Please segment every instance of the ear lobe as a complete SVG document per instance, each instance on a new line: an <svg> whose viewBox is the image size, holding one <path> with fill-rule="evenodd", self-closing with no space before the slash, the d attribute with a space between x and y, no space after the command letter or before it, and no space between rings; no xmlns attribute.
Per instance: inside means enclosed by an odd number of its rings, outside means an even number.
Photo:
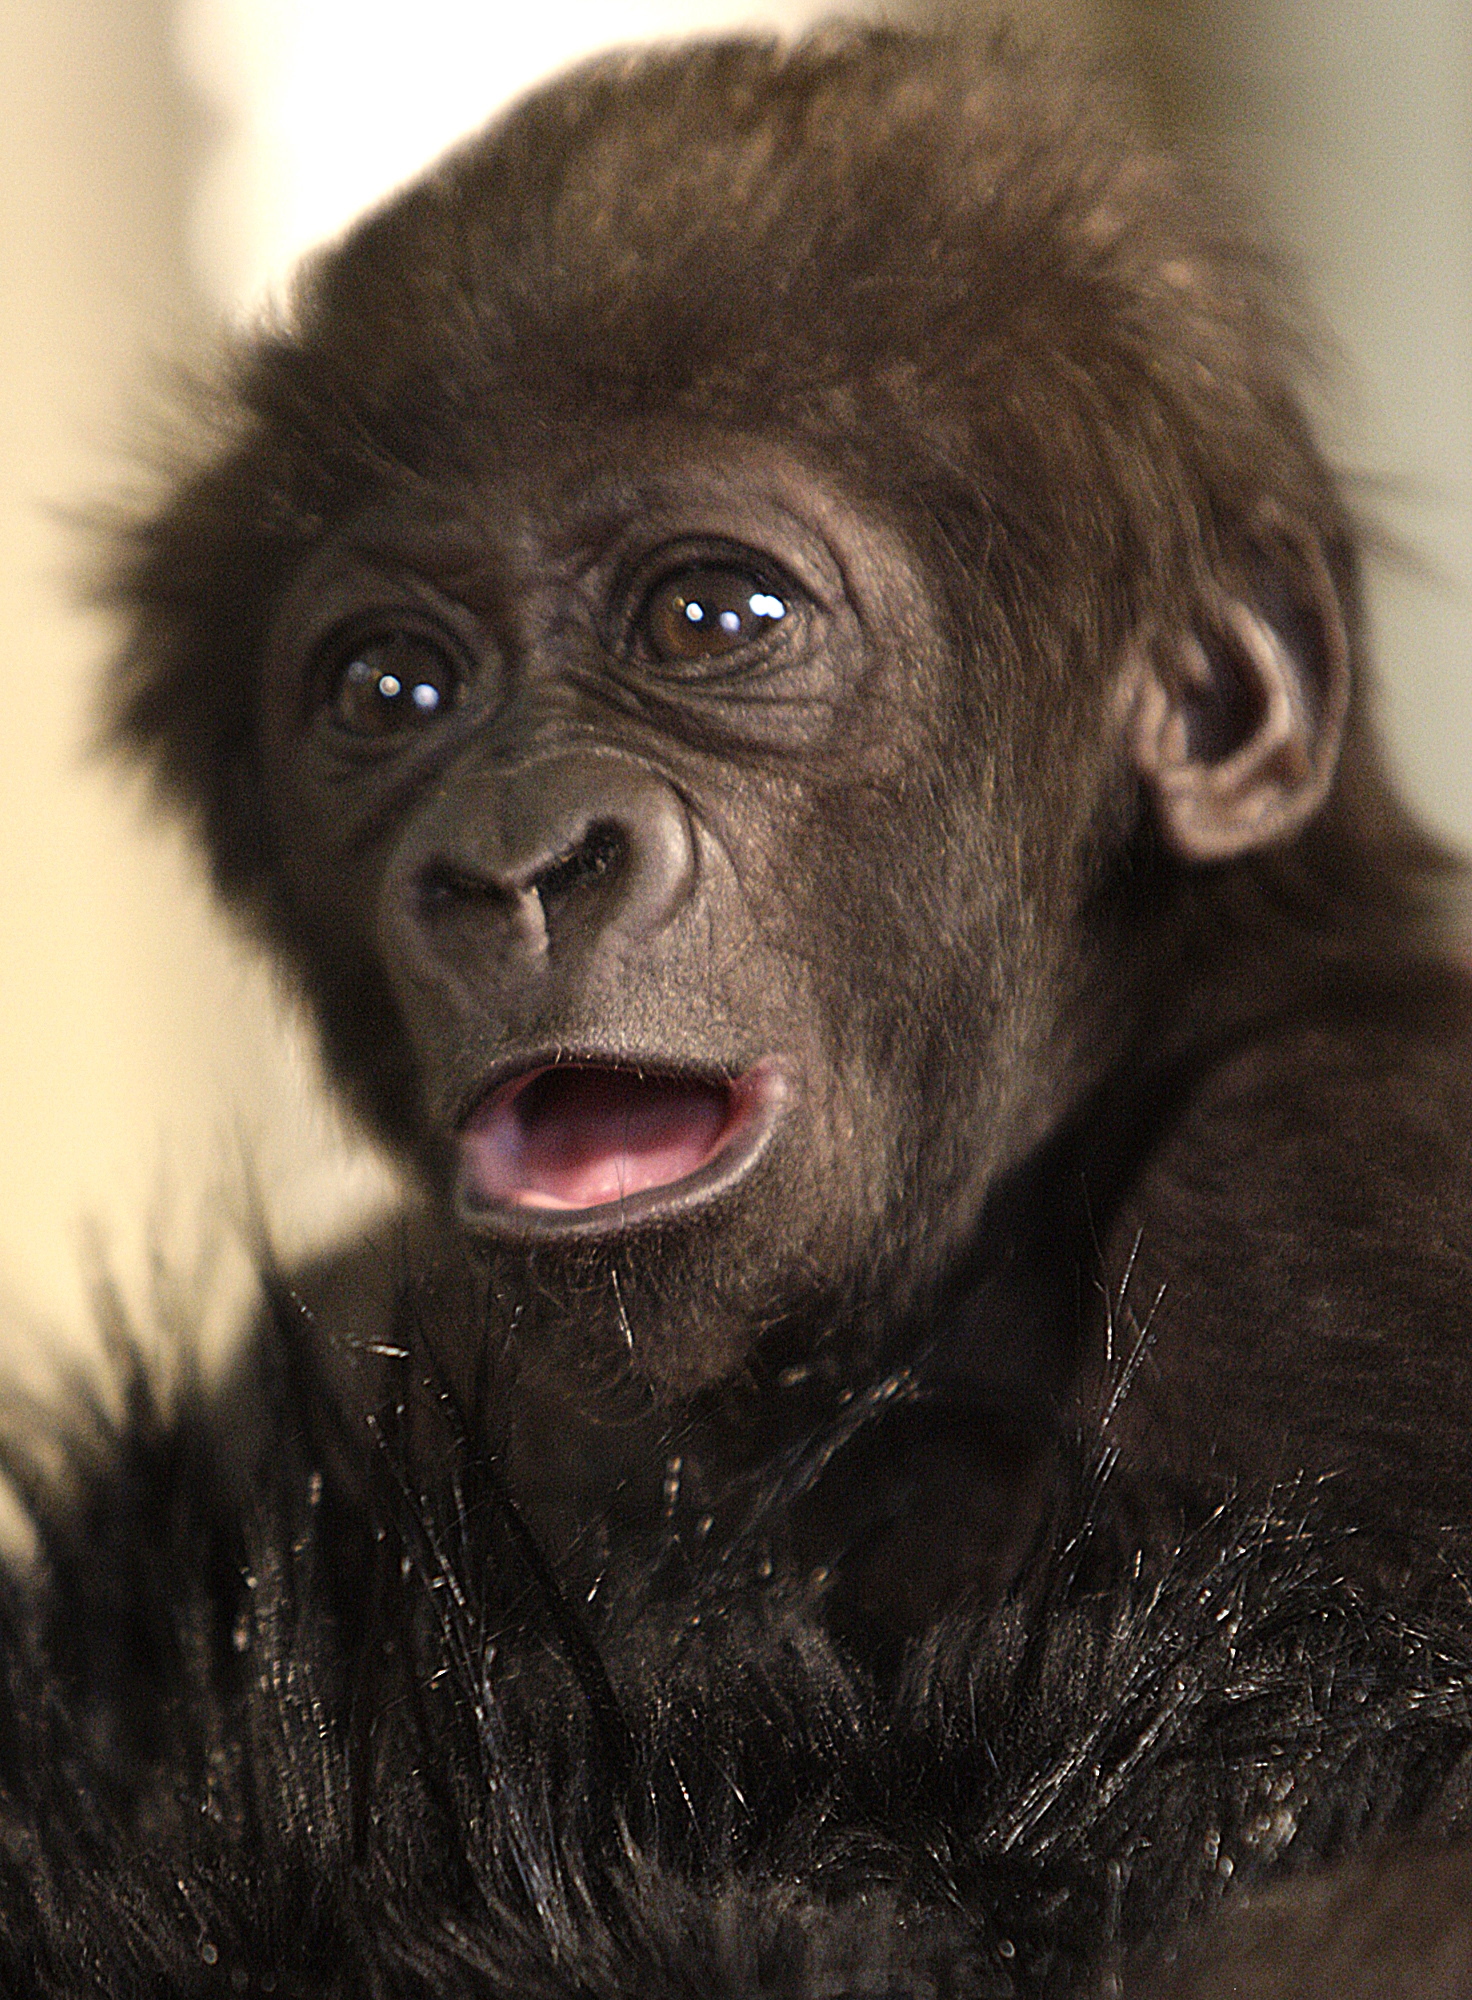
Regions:
<svg viewBox="0 0 1472 2000"><path fill-rule="evenodd" d="M1130 760L1152 794L1157 820L1166 842L1187 861L1225 861L1286 839L1298 831L1321 806L1332 784L1348 701L1348 649L1344 626L1327 575L1319 575L1308 607L1286 606L1272 618L1244 598L1223 599L1199 633L1164 635L1140 645L1120 676L1118 695Z"/></svg>

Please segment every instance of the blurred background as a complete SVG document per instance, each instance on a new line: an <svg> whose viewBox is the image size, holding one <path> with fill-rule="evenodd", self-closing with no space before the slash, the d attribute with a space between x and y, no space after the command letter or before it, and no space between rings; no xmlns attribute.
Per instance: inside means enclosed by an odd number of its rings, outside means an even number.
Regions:
<svg viewBox="0 0 1472 2000"><path fill-rule="evenodd" d="M389 1193L385 1171L321 1098L309 1036L211 910L192 858L148 816L138 791L87 756L92 681L111 641L105 620L82 606L87 514L127 496L170 402L178 360L207 357L212 327L257 311L298 254L541 74L598 43L742 22L795 29L824 10L789 0L749 10L694 0L222 0L9 0L0 12L0 828L0 1353L87 1343L86 1284L94 1237L132 1297L146 1292L151 1243L186 1264L213 1236L225 1261L209 1283L217 1327L238 1314L244 1265L231 1235L251 1162L287 1252L325 1241ZM1401 549L1372 579L1385 725L1407 793L1437 830L1472 851L1472 8L1458 0L1023 0L1013 18L1118 63L1138 81L1142 119L1236 177L1333 336L1321 420L1334 454ZM919 1L886 17L924 19Z"/></svg>

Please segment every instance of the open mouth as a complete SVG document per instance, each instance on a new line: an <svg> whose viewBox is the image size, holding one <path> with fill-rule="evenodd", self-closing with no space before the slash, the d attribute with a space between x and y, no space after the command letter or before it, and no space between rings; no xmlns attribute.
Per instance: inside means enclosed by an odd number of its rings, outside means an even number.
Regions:
<svg viewBox="0 0 1472 2000"><path fill-rule="evenodd" d="M556 1227L584 1216L607 1225L687 1207L728 1185L751 1165L773 1130L787 1091L777 1065L762 1061L737 1077L647 1068L627 1062L577 1061L549 1063L522 1071L487 1095L461 1131L461 1208L475 1220L515 1219L523 1225L537 1219Z"/></svg>

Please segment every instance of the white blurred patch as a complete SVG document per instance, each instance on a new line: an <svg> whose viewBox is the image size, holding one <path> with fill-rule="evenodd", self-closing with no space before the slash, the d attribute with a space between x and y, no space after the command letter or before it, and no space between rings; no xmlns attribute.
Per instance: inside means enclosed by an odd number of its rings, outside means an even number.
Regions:
<svg viewBox="0 0 1472 2000"><path fill-rule="evenodd" d="M221 120L221 141L199 187L193 222L193 253L200 282L215 304L246 314L277 286L305 249L340 230L349 220L531 84L579 55L610 44L740 26L793 31L829 9L808 0L773 0L744 8L727 0L546 0L515 6L492 0L214 0L179 0L180 66Z"/></svg>

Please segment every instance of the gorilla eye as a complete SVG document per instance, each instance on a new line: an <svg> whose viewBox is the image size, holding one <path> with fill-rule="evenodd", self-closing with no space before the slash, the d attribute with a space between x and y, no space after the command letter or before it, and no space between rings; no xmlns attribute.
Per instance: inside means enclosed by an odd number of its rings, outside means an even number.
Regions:
<svg viewBox="0 0 1472 2000"><path fill-rule="evenodd" d="M664 579L649 593L640 615L639 629L657 659L674 664L699 662L734 654L761 640L787 617L788 604L754 576L738 568L713 565L685 568Z"/></svg>
<svg viewBox="0 0 1472 2000"><path fill-rule="evenodd" d="M458 675L443 650L418 633L393 633L338 651L325 685L325 714L335 726L359 736L381 737L423 725L451 707L457 690Z"/></svg>

